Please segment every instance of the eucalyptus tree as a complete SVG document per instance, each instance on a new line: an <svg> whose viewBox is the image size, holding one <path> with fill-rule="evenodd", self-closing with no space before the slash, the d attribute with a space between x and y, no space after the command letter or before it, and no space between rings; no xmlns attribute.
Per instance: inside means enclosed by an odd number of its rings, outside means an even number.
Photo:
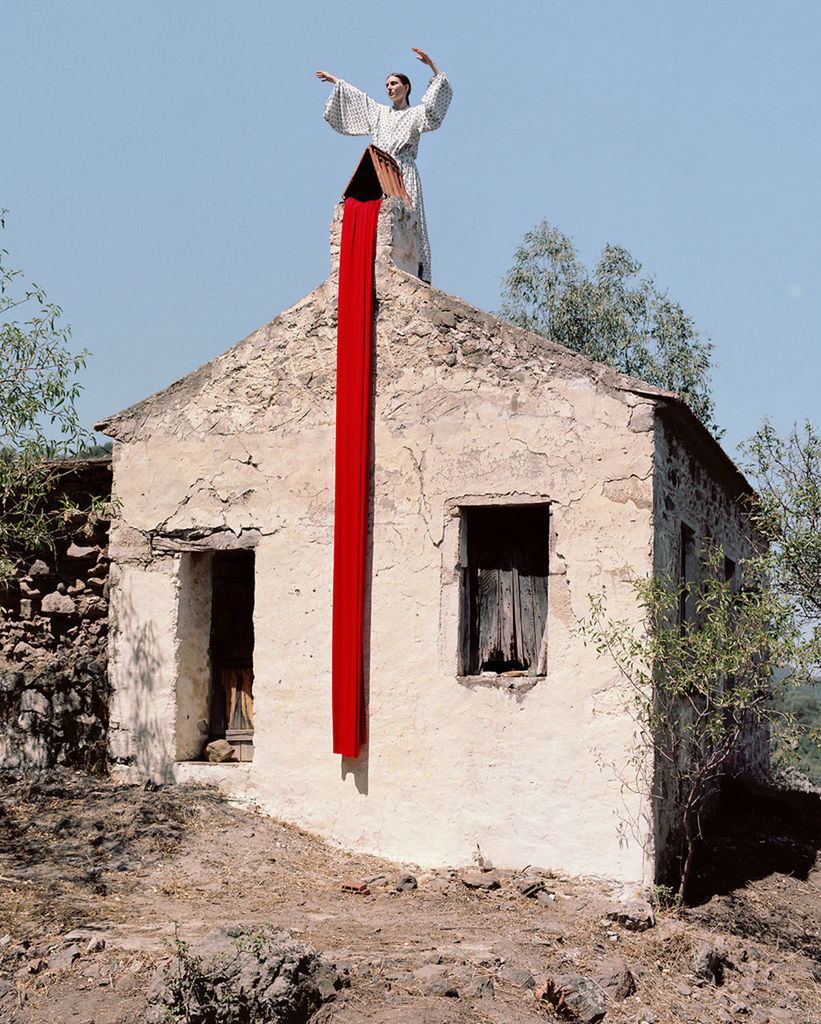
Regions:
<svg viewBox="0 0 821 1024"><path fill-rule="evenodd" d="M0 248L0 579L9 576L16 555L48 544L63 515L49 499L57 473L52 461L71 454L90 439L79 422L75 404L81 388L77 378L85 364L87 352L73 352L70 345L70 328L62 322L62 309L49 301L43 288L26 281L21 271L8 266L8 251ZM5 228L5 210L0 213L0 228Z"/></svg>
<svg viewBox="0 0 821 1024"><path fill-rule="evenodd" d="M641 277L641 264L619 245L605 245L593 273L584 266L571 239L545 220L526 234L514 257L514 262L503 283L500 315L508 320L625 373L680 395L705 425L715 430L711 380L713 345L700 335L691 317L654 284L652 277Z"/></svg>

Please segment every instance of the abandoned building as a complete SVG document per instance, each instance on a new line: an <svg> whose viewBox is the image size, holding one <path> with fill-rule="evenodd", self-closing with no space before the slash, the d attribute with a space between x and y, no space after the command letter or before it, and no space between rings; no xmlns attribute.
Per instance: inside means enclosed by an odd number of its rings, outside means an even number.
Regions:
<svg viewBox="0 0 821 1024"><path fill-rule="evenodd" d="M337 285L342 203L331 225L332 274L316 290L211 362L96 427L114 439L114 491L120 512L111 532L110 755L123 777L204 781L346 846L424 865L468 862L478 846L496 862L639 882L651 879L665 829L647 793L628 790L601 761L629 764L637 737L619 674L577 634L591 594L604 591L613 617L638 617L630 577L690 563L701 537L720 542L731 565L748 554L743 503L750 487L715 440L679 399L522 330L418 280L415 220L400 198L383 200L376 234L372 447L364 638L366 743L355 758L332 753L331 665ZM209 764L203 748L220 737L234 748L235 760Z"/></svg>

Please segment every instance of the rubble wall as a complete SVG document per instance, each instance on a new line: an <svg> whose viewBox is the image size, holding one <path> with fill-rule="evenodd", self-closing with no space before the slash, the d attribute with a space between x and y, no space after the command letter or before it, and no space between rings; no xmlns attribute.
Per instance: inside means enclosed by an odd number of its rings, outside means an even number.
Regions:
<svg viewBox="0 0 821 1024"><path fill-rule="evenodd" d="M726 557L738 566L755 554L753 529L745 508L748 490L740 475L725 472L726 479L720 479L704 465L704 456L662 416L658 416L656 426L656 443L654 505L655 539L654 570L679 580L683 524L693 532L693 547L698 556L707 540L717 543ZM678 879L682 843L680 813L670 796L675 786L659 758L654 785L654 806L656 845L656 874L659 881ZM726 767L727 776L764 783L769 775L769 731L763 728L749 728ZM717 792L711 809L718 810Z"/></svg>
<svg viewBox="0 0 821 1024"><path fill-rule="evenodd" d="M80 462L70 471L61 471L60 489L79 509L67 519L65 535L55 539L51 549L17 560L14 576L0 602L0 768L14 769L63 765L102 772L106 771L109 691L107 669L108 618L108 520L89 512L91 496L105 497L111 489L111 463L107 458Z"/></svg>

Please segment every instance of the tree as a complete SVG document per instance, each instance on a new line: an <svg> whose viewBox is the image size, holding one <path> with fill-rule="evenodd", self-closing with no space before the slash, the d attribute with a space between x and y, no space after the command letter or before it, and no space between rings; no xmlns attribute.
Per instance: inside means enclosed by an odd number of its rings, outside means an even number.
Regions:
<svg viewBox="0 0 821 1024"><path fill-rule="evenodd" d="M725 578L723 553L715 546L702 553L702 574L698 583L676 582L667 576L636 580L633 585L643 614L640 624L608 619L603 596L591 596L590 613L579 628L600 654L612 658L626 683L639 741L633 764L646 791L650 791L657 810L667 809L680 831L684 853L678 884L678 900L686 900L702 817L744 736L751 730L766 729L784 717L773 701L774 695L790 687L795 679L804 678L802 668L811 652L789 606L761 573L766 567L755 561L744 567L740 587ZM681 609L688 604L695 609L691 620L682 620ZM647 778L647 751L652 752L651 780Z"/></svg>
<svg viewBox="0 0 821 1024"><path fill-rule="evenodd" d="M56 478L56 469L48 461L64 457L89 440L89 435L81 428L75 406L80 389L76 376L85 365L87 352L73 353L69 346L70 328L61 322L62 309L48 301L43 288L23 282L22 272L6 266L8 252L0 249L0 580L9 576L15 555L47 545L59 516L47 501ZM0 212L0 228L5 227L5 210ZM18 315L29 316L21 322Z"/></svg>
<svg viewBox="0 0 821 1024"><path fill-rule="evenodd" d="M821 633L821 436L810 420L806 420L800 429L796 424L786 437L781 437L766 419L757 433L740 446L744 467L754 479L759 495L751 508L758 528L769 543L768 569L773 582L791 603L804 628Z"/></svg>
<svg viewBox="0 0 821 1024"><path fill-rule="evenodd" d="M714 405L711 393L712 344L701 337L692 319L675 303L657 289L651 277L640 278L641 264L620 246L606 245L592 276L579 260L572 240L544 221L526 235L514 256L514 264L503 282L501 315L508 320L625 373L680 395L704 424L714 430Z"/></svg>

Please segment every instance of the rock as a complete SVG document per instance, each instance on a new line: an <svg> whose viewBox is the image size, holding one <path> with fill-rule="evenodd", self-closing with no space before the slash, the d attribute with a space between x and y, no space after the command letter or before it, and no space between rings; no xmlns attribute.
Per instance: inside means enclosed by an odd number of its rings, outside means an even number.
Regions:
<svg viewBox="0 0 821 1024"><path fill-rule="evenodd" d="M499 978L512 984L519 988L530 989L534 988L536 983L532 974L527 970L511 964L505 964L495 972Z"/></svg>
<svg viewBox="0 0 821 1024"><path fill-rule="evenodd" d="M529 876L517 878L514 884L521 894L529 898L534 898L545 889L544 883L539 879Z"/></svg>
<svg viewBox="0 0 821 1024"><path fill-rule="evenodd" d="M192 1020L211 1021L220 1024L241 1020L276 1021L303 1024L321 1005L349 983L348 979L307 945L291 938L288 933L269 929L236 932L233 928L216 930L155 971L147 995L148 1008L144 1018L145 1024L180 1024ZM184 974L197 982L182 993L177 980Z"/></svg>
<svg viewBox="0 0 821 1024"><path fill-rule="evenodd" d="M14 671L0 672L0 692L7 693L11 693L23 685L25 678L23 673Z"/></svg>
<svg viewBox="0 0 821 1024"><path fill-rule="evenodd" d="M655 917L652 907L646 900L632 899L612 904L606 915L608 919L616 922L626 929L634 931L645 931L655 926Z"/></svg>
<svg viewBox="0 0 821 1024"><path fill-rule="evenodd" d="M81 950L78 945L72 944L52 954L48 961L48 966L50 970L64 970L69 968L81 955Z"/></svg>
<svg viewBox="0 0 821 1024"><path fill-rule="evenodd" d="M396 891L408 891L415 890L418 884L416 877L412 874L408 873L400 876L396 883L395 887Z"/></svg>
<svg viewBox="0 0 821 1024"><path fill-rule="evenodd" d="M28 575L32 577L50 576L52 571L44 561L38 559L33 564L29 570Z"/></svg>
<svg viewBox="0 0 821 1024"><path fill-rule="evenodd" d="M724 975L724 966L721 954L716 948L706 942L700 942L696 948L693 957L693 970L697 977L705 979L717 985L722 983Z"/></svg>
<svg viewBox="0 0 821 1024"><path fill-rule="evenodd" d="M449 968L445 965L429 964L415 970L412 974L420 987L422 994L426 995L458 998L459 994L457 984L450 975Z"/></svg>
<svg viewBox="0 0 821 1024"><path fill-rule="evenodd" d="M235 758L235 748L224 739L220 739L210 742L205 748L205 753L209 762L216 763L220 763L229 761Z"/></svg>
<svg viewBox="0 0 821 1024"><path fill-rule="evenodd" d="M99 619L105 617L108 613L108 604L102 597L96 596L87 596L80 599L78 607L80 615L87 620Z"/></svg>
<svg viewBox="0 0 821 1024"><path fill-rule="evenodd" d="M132 973L128 973L119 978L114 985L115 990L122 995L124 995L135 992L140 987L139 979Z"/></svg>
<svg viewBox="0 0 821 1024"><path fill-rule="evenodd" d="M492 890L500 888L500 878L498 874L494 869L490 871L467 871L462 874L461 879L464 885L469 888L474 889Z"/></svg>
<svg viewBox="0 0 821 1024"><path fill-rule="evenodd" d="M99 554L99 549L95 546L81 546L72 541L66 552L66 558L74 560L92 560L96 561Z"/></svg>
<svg viewBox="0 0 821 1024"><path fill-rule="evenodd" d="M594 980L605 992L607 996L615 1001L622 1001L637 992L635 979L624 961L616 959L602 962L599 967L599 971Z"/></svg>
<svg viewBox="0 0 821 1024"><path fill-rule="evenodd" d="M43 694L36 690L32 689L28 689L21 694L20 703L20 708L21 712L33 712L42 717L46 717L50 715L52 711L51 701Z"/></svg>
<svg viewBox="0 0 821 1024"><path fill-rule="evenodd" d="M596 982L591 979L574 975L563 975L555 978L556 988L564 991L566 1004L582 1024L596 1024L604 1018L607 1009L605 994Z"/></svg>
<svg viewBox="0 0 821 1024"><path fill-rule="evenodd" d="M92 954L104 950L106 945L105 939L101 936L96 936L89 939L85 949L85 954Z"/></svg>
<svg viewBox="0 0 821 1024"><path fill-rule="evenodd" d="M54 616L66 616L74 614L76 607L74 600L68 595L57 592L46 595L43 599L41 605L41 610L45 615Z"/></svg>
<svg viewBox="0 0 821 1024"><path fill-rule="evenodd" d="M469 965L463 965L452 968L450 976L457 989L460 998L493 998L495 994L492 980L486 975L475 972Z"/></svg>

